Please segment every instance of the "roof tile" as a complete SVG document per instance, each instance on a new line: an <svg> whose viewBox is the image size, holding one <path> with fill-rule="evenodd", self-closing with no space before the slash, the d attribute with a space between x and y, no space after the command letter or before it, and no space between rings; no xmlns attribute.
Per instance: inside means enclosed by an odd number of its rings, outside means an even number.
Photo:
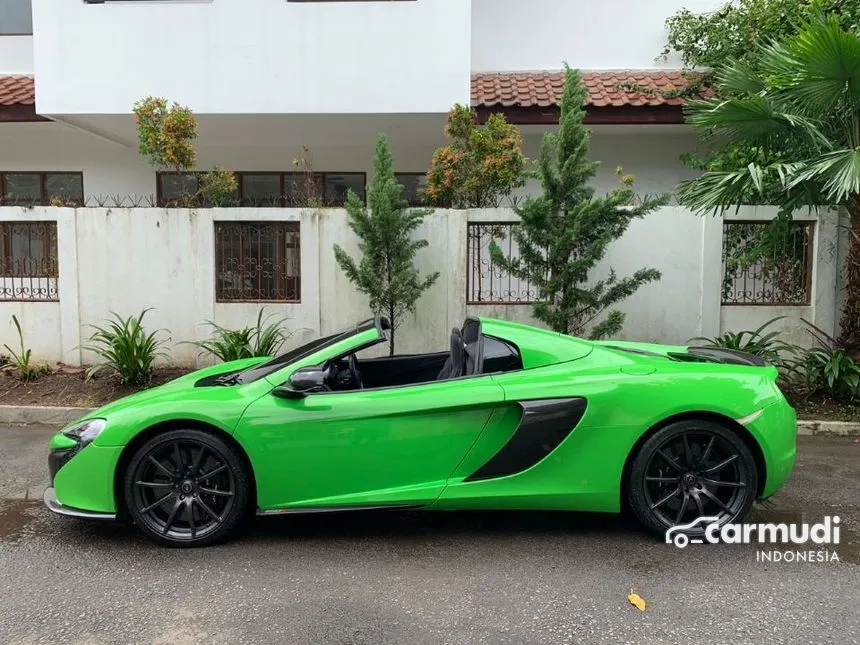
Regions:
<svg viewBox="0 0 860 645"><path fill-rule="evenodd" d="M583 84L588 90L586 105L597 106L627 106L682 105L683 98L671 95L689 86L689 80L680 70L619 70L582 72ZM472 104L477 107L543 107L559 105L562 97L565 75L559 71L544 71L540 72L478 73L472 76Z"/></svg>
<svg viewBox="0 0 860 645"><path fill-rule="evenodd" d="M33 77L24 75L4 75L0 77L0 105L4 106L15 105L33 105L35 102L35 86Z"/></svg>

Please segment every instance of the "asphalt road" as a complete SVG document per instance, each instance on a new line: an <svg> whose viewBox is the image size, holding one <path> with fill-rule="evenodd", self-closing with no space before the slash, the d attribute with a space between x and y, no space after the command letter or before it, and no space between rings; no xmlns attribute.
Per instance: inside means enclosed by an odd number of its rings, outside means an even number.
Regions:
<svg viewBox="0 0 860 645"><path fill-rule="evenodd" d="M125 527L85 523L51 516L38 500L45 485L45 440L51 428L0 428L0 644L74 644L309 643L318 644L553 643L858 643L860 638L860 446L854 439L801 439L799 464L788 486L754 514L769 521L820 521L823 515L839 513L843 530L836 563L759 563L753 546L692 545L683 551L642 534L621 518L565 513L414 513L312 516L260 520L237 542L202 550L173 550L155 546ZM642 614L625 599L632 588L649 603Z"/></svg>

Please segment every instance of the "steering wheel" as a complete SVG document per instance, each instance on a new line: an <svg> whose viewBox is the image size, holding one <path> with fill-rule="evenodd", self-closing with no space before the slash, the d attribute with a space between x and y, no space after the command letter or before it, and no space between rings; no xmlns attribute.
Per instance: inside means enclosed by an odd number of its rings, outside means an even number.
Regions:
<svg viewBox="0 0 860 645"><path fill-rule="evenodd" d="M358 389L363 389L363 382L359 371L357 365L357 360L355 354L350 354L348 361L348 366L353 382Z"/></svg>

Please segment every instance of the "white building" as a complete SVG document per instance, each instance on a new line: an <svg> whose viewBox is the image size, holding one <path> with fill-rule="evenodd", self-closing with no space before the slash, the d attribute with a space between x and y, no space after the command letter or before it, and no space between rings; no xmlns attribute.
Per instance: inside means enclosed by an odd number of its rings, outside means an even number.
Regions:
<svg viewBox="0 0 860 645"><path fill-rule="evenodd" d="M250 297L239 288L237 299L280 303L313 331L324 331L354 313L327 314L319 303L319 289L350 290L342 276L330 275L330 251L308 243L341 240L345 227L328 234L321 223L312 235L302 217L285 206L294 206L295 159L307 145L326 202L339 205L348 186L360 192L370 178L376 133L388 134L403 183L416 192L436 147L444 144L445 115L454 103L471 103L481 117L498 110L522 128L527 155L536 157L541 135L557 123L563 61L583 70L589 91L587 123L593 126L592 157L602 162L597 189L613 187L617 165L636 176L638 192L669 192L690 173L678 157L696 148L696 137L684 123L680 100L662 94L684 86L677 58L659 58L665 41L664 20L682 6L679 0L586 2L531 0L0 0L0 201L1 231L0 342L12 339L4 320L16 312L37 335L60 338L41 341L47 358L77 363L81 329L124 305L126 315L154 305L156 322L193 341L202 320L246 321L251 308L231 301L227 258L246 253L228 249L235 239L208 231L198 240L172 239L169 246L153 241L142 266L124 267L121 241L81 237L107 235L111 215L47 208L32 212L11 205L22 201L48 204L56 194L94 206L162 206L178 188L177 177L156 173L138 153L132 105L141 98L160 95L190 107L199 119L198 161L201 170L220 165L237 170L242 207L223 217L252 226L262 220L295 222L266 239L272 248L303 250L285 259L255 258L277 264L280 273ZM621 268L649 265L664 269L664 280L625 305L629 315L625 336L682 343L692 335L757 323L783 312L795 321L802 315L833 331L837 299L835 226L817 227L803 246L804 288L787 302L749 274L725 284L720 265L722 223L669 207L647 222L637 223L609 262ZM206 291L180 320L151 285L172 283L148 278L166 265L183 280L196 271L209 271ZM464 294L456 295L468 309L477 300L492 303L491 314L527 317L527 307L511 314L510 293ZM88 265L90 251L106 244L119 251L116 265ZM13 229L12 221L58 221L46 234ZM686 0L682 5L700 12L721 5L723 0ZM34 265L51 261L53 244L59 247L59 277ZM203 239L208 246L194 250L194 272L183 266L182 248L192 248ZM676 313L677 297L654 298L667 291L681 290L689 310ZM466 283L472 257L462 248L463 266L452 269ZM114 288L104 270L125 276ZM426 327L443 331L451 326L447 319ZM475 217L511 221L512 214ZM465 217L457 239L468 237ZM83 275L104 285L84 285ZM11 280L24 272L32 281ZM142 281L128 289L132 274ZM140 238L118 238L134 246ZM447 290L438 299L453 302ZM349 294L357 309L363 302Z"/></svg>

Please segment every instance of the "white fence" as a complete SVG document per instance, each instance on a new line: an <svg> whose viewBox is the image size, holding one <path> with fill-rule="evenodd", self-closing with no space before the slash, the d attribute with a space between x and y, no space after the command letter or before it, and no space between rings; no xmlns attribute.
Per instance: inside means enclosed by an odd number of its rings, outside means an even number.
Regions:
<svg viewBox="0 0 860 645"><path fill-rule="evenodd" d="M290 318L290 325L299 331L290 340L294 343L341 328L368 316L366 299L354 289L335 263L332 247L336 242L354 254L358 247L343 210L259 209L95 209L1 207L0 222L56 221L58 264L57 301L0 300L0 343L18 344L10 316L17 314L35 359L76 365L91 362L92 357L81 350L96 323L100 326L114 311L126 317L151 306L146 327L169 329L171 362L184 365L202 364L209 359L199 357L197 348L181 341L197 341L209 335L207 319L232 328L252 324L260 307ZM812 251L811 302L806 306L721 306L723 222L717 217L698 217L679 207L666 207L634 224L623 238L612 245L601 272L614 268L621 277L647 265L662 270L662 280L646 286L619 307L627 314L622 339L683 344L694 336L751 328L780 314L789 317L781 322L792 342L809 342L798 320L803 317L830 332L835 332L839 299L838 270L843 256L838 243L836 215L827 213L816 223ZM522 304L470 304L467 297L468 223L515 222L516 215L508 210L436 211L418 231L430 244L417 258L422 272L441 271L441 278L419 301L417 312L398 332L398 353L445 347L450 331L469 313L531 322L531 306ZM301 297L298 303L216 302L215 222L291 221L300 223ZM773 217L773 208L744 208L730 217L747 221Z"/></svg>

